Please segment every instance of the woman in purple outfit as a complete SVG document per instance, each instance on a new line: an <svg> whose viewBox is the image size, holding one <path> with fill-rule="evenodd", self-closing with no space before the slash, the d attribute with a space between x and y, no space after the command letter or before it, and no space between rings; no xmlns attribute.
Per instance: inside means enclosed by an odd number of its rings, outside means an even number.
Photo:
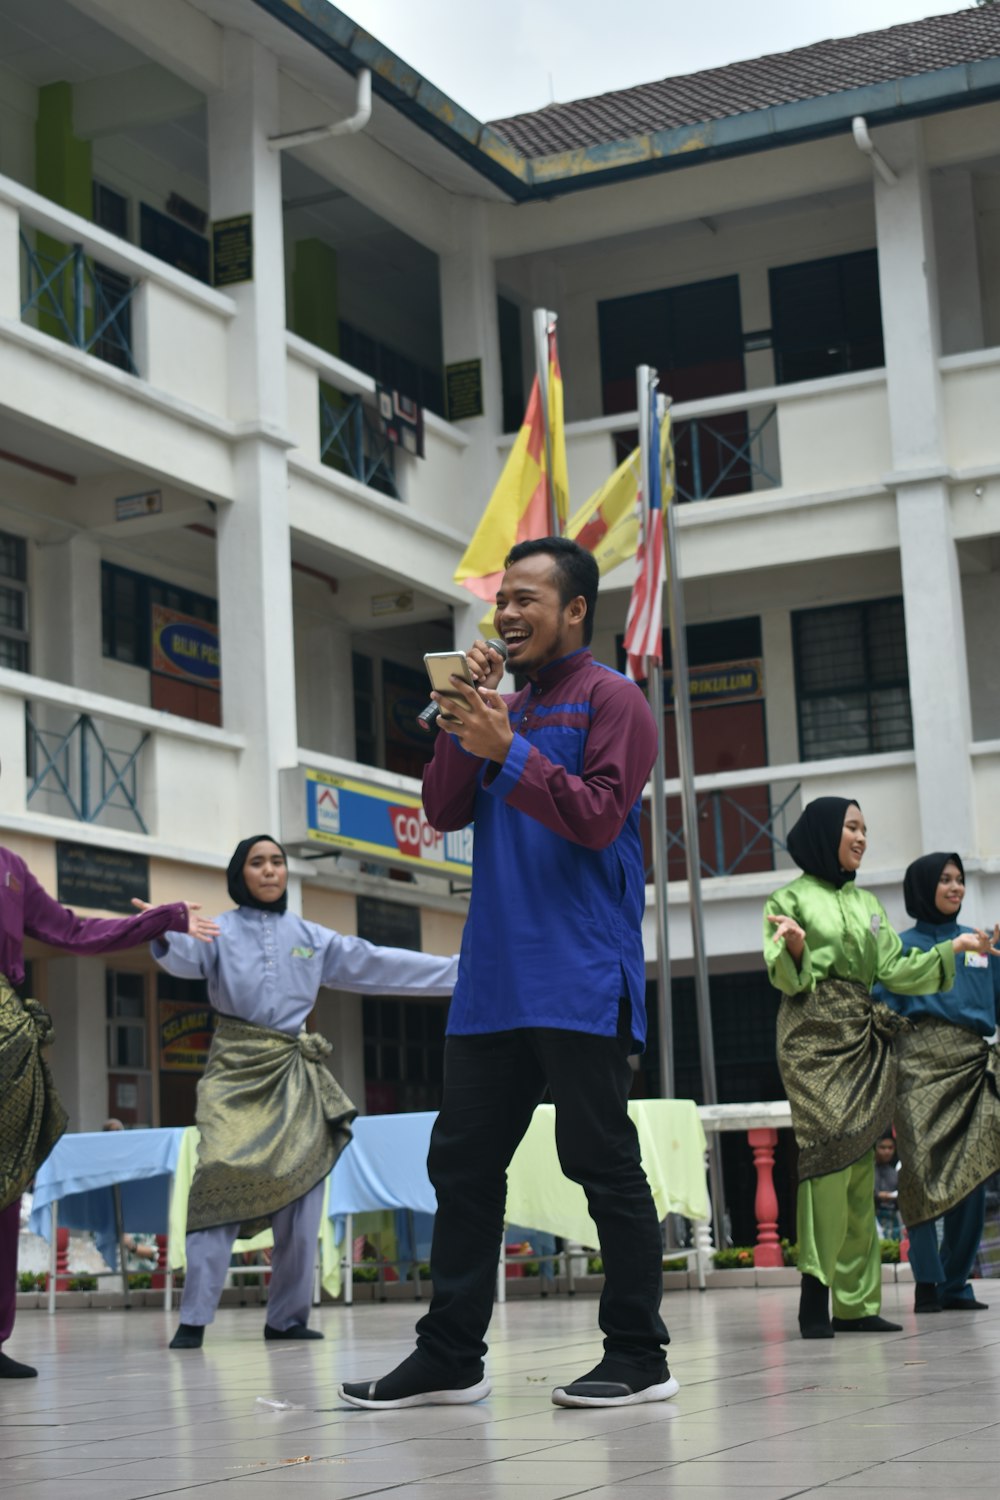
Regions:
<svg viewBox="0 0 1000 1500"><path fill-rule="evenodd" d="M137 915L118 919L80 918L47 894L18 855L0 845L0 1378L33 1378L38 1371L1 1352L13 1328L16 1298L20 1195L67 1126L67 1116L56 1094L41 1049L52 1041L52 1021L35 999L21 999L16 991L24 982L24 935L73 953L84 955L118 951L145 944L168 931L186 932L209 943L219 931L215 923L197 915L199 906L183 902L151 908Z"/></svg>

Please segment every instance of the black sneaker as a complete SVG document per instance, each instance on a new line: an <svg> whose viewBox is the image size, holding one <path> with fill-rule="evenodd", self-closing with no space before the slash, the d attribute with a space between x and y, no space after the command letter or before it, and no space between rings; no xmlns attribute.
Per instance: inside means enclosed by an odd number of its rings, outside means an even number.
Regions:
<svg viewBox="0 0 1000 1500"><path fill-rule="evenodd" d="M670 1373L666 1364L655 1374L631 1372L607 1361L603 1362L582 1378L552 1391L552 1403L565 1407L601 1407L624 1406L666 1401L679 1392L679 1383Z"/></svg>
<svg viewBox="0 0 1000 1500"><path fill-rule="evenodd" d="M338 1387L338 1395L351 1406L369 1410L398 1409L432 1405L450 1405L471 1404L482 1400L490 1393L491 1385L480 1367L478 1371L449 1373L434 1369L415 1351L395 1369L380 1379L362 1382L346 1382Z"/></svg>
<svg viewBox="0 0 1000 1500"><path fill-rule="evenodd" d="M265 1322L264 1333L264 1339L268 1341L275 1340L320 1340L325 1337L322 1332L309 1328L303 1324L294 1324L283 1330L278 1330Z"/></svg>
<svg viewBox="0 0 1000 1500"><path fill-rule="evenodd" d="M27 1378L36 1378L38 1373L34 1367L17 1361L0 1351L0 1378L22 1379Z"/></svg>

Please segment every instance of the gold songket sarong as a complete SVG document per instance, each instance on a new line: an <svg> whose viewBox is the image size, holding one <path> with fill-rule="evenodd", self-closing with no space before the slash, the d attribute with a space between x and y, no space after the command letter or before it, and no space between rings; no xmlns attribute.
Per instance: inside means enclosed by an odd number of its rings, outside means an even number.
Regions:
<svg viewBox="0 0 1000 1500"><path fill-rule="evenodd" d="M961 1201L1000 1167L1000 1112L996 1052L982 1036L962 1026L926 1016L896 1042L899 1069L895 1123L901 1168L899 1176L899 1210L907 1227L938 1217Z"/></svg>
<svg viewBox="0 0 1000 1500"><path fill-rule="evenodd" d="M793 1128L799 1149L799 1180L836 1172L862 1158L892 1119L896 1090L896 1063L891 1038L910 1024L881 1001L873 1000L864 984L831 976L801 996L781 998L777 1021L777 1053L779 1068L791 1109Z"/></svg>
<svg viewBox="0 0 1000 1500"><path fill-rule="evenodd" d="M66 1129L69 1120L54 1088L48 1065L42 1056L42 1048L52 1044L53 1030L50 1015L33 999L20 999L5 977L0 974L0 1211L18 1199Z"/></svg>
<svg viewBox="0 0 1000 1500"><path fill-rule="evenodd" d="M224 1016L217 1025L205 1074L198 1085L196 1119L200 1134L197 1165L190 1190L187 1231L239 1222L241 1237L250 1237L267 1227L273 1213L299 1199L327 1175L351 1137L350 1124L358 1113L323 1061L333 1048L320 1034L303 1032L296 1036Z"/></svg>

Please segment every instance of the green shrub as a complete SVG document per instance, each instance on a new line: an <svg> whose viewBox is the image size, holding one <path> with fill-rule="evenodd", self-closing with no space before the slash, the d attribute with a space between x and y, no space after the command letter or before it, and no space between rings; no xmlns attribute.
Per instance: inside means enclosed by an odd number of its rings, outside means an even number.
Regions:
<svg viewBox="0 0 1000 1500"><path fill-rule="evenodd" d="M754 1264L752 1247L737 1247L733 1246L714 1251L712 1259L716 1269L753 1269Z"/></svg>
<svg viewBox="0 0 1000 1500"><path fill-rule="evenodd" d="M36 1291L44 1291L46 1287L46 1275L29 1272L23 1272L18 1275L18 1291L25 1293L30 1293Z"/></svg>
<svg viewBox="0 0 1000 1500"><path fill-rule="evenodd" d="M352 1278L354 1283L375 1283L378 1279L378 1270L377 1266L371 1265L355 1264L353 1268L353 1274Z"/></svg>
<svg viewBox="0 0 1000 1500"><path fill-rule="evenodd" d="M151 1289L152 1285L152 1276L147 1273L129 1274L128 1282L130 1289L140 1290Z"/></svg>
<svg viewBox="0 0 1000 1500"><path fill-rule="evenodd" d="M82 1275L70 1278L67 1284L67 1289L71 1291L93 1291L97 1289L98 1285L97 1277L92 1276Z"/></svg>
<svg viewBox="0 0 1000 1500"><path fill-rule="evenodd" d="M887 1239L880 1241L880 1255L882 1264L898 1264L900 1261L900 1241Z"/></svg>
<svg viewBox="0 0 1000 1500"><path fill-rule="evenodd" d="M587 1273L597 1275L603 1274L603 1259L599 1256L593 1256L588 1258L587 1265Z"/></svg>
<svg viewBox="0 0 1000 1500"><path fill-rule="evenodd" d="M667 1259L663 1260L663 1271L687 1271L688 1267L687 1259L683 1257Z"/></svg>
<svg viewBox="0 0 1000 1500"><path fill-rule="evenodd" d="M421 1280L430 1279L430 1266L426 1263L420 1263L417 1268ZM409 1280L414 1280L413 1266L408 1269L406 1279Z"/></svg>
<svg viewBox="0 0 1000 1500"><path fill-rule="evenodd" d="M791 1243L786 1239L781 1239L780 1244L783 1255L783 1259L785 1266L797 1267L798 1262L798 1256L799 1252L797 1243Z"/></svg>

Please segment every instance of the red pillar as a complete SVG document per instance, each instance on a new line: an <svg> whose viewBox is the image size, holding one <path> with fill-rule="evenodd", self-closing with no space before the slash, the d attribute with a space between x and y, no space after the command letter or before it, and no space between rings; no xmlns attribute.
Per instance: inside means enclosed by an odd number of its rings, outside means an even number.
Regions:
<svg viewBox="0 0 1000 1500"><path fill-rule="evenodd" d="M757 1179L755 1202L755 1215L757 1222L757 1241L754 1251L754 1266L763 1268L782 1267L783 1257L778 1234L778 1204L773 1181L774 1153L778 1137L777 1131L774 1127L748 1130L748 1140L752 1149Z"/></svg>

